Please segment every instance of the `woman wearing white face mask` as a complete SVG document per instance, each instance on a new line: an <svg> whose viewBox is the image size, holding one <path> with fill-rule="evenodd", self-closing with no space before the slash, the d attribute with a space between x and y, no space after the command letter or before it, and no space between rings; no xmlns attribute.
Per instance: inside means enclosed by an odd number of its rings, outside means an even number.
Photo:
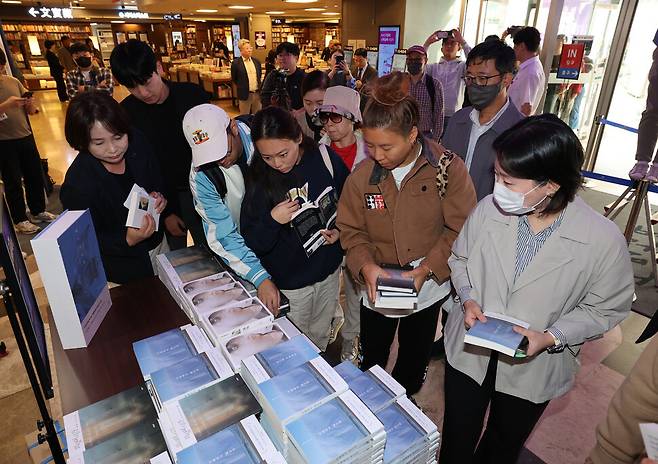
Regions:
<svg viewBox="0 0 658 464"><path fill-rule="evenodd" d="M504 464L516 462L520 450L551 399L567 393L573 384L578 365L577 356L582 343L599 336L621 322L630 310L634 288L633 273L626 244L617 226L594 211L576 195L582 181L580 170L584 159L582 146L569 127L552 114L526 118L499 136L494 143L496 182L493 194L483 199L468 219L454 244L449 262L452 282L462 301L463 311L451 311L445 330L446 349L445 400L446 406L440 462L444 464L495 463ZM463 342L466 331L475 324L486 324L488 312L501 313L529 323L529 329L513 329L527 338L526 358L512 357ZM484 417L489 405L490 409L485 431L482 436Z"/></svg>

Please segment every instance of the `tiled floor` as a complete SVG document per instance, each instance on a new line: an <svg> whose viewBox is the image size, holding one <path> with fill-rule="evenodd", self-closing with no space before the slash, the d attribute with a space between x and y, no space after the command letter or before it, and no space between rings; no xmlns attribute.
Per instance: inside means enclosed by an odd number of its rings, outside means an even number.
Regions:
<svg viewBox="0 0 658 464"><path fill-rule="evenodd" d="M581 464L594 442L594 427L604 417L608 402L643 348L633 343L649 319L633 313L621 326L608 333L604 338L588 344L583 348L580 358L582 365L575 387L570 393L550 404L522 454L519 464ZM0 464L20 464L29 462L25 448L24 435L34 430L38 412L30 389L21 389L27 385L20 363L14 358L0 358L0 398L0 408L5 426L0 443ZM68 168L76 153L65 142L63 133L66 105L59 102L54 91L36 92L41 112L32 118L33 128L41 154L49 159L51 176L60 185ZM426 383L417 397L418 402L429 416L440 426L443 414L443 361L432 361ZM40 303L45 303L43 292L33 258L27 260ZM11 335L5 316L0 318L0 339L9 339ZM117 88L114 96L120 100L126 93L125 89ZM223 103L222 106L233 115L234 111ZM57 404L52 415L57 415Z"/></svg>

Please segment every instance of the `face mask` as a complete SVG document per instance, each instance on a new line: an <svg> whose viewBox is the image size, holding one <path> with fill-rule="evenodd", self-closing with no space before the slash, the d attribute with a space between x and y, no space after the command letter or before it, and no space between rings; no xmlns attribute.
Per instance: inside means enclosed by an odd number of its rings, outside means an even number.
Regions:
<svg viewBox="0 0 658 464"><path fill-rule="evenodd" d="M415 75L417 75L421 73L423 64L420 62L416 61L412 61L407 64L407 68L410 74Z"/></svg>
<svg viewBox="0 0 658 464"><path fill-rule="evenodd" d="M77 65L82 68L86 68L90 66L91 66L91 58L89 57L88 57L83 56L79 57L75 60Z"/></svg>
<svg viewBox="0 0 658 464"><path fill-rule="evenodd" d="M533 206L527 207L524 206L525 196L532 192L541 186L545 184L545 182L538 185L524 194L517 192L516 193L497 181L494 186L494 199L501 210L507 213L517 215L522 215L534 211L536 207L544 201L547 197L546 195L537 203Z"/></svg>
<svg viewBox="0 0 658 464"><path fill-rule="evenodd" d="M493 85L481 86L474 84L467 86L467 94L472 105L476 110L480 111L488 106L496 97L499 94L502 82Z"/></svg>

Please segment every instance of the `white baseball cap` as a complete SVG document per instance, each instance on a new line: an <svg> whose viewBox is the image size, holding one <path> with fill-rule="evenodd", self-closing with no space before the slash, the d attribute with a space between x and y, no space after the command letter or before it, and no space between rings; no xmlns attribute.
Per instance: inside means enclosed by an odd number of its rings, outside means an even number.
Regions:
<svg viewBox="0 0 658 464"><path fill-rule="evenodd" d="M185 137L192 150L192 164L196 168L213 161L217 161L222 159L226 156L228 147L227 132L226 130L230 123L230 118L224 110L212 104L201 104L190 109L185 115L183 121L183 129Z"/></svg>

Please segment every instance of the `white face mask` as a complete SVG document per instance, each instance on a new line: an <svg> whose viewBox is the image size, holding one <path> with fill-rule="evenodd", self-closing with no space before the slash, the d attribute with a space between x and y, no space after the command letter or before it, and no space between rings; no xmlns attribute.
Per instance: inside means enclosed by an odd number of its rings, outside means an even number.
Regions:
<svg viewBox="0 0 658 464"><path fill-rule="evenodd" d="M532 192L547 182L543 182L524 194L513 191L503 185L502 183L496 182L494 186L494 198L500 209L507 213L517 215L522 215L534 211L536 207L544 201L547 197L546 195L538 202L534 206L524 207L525 196Z"/></svg>

